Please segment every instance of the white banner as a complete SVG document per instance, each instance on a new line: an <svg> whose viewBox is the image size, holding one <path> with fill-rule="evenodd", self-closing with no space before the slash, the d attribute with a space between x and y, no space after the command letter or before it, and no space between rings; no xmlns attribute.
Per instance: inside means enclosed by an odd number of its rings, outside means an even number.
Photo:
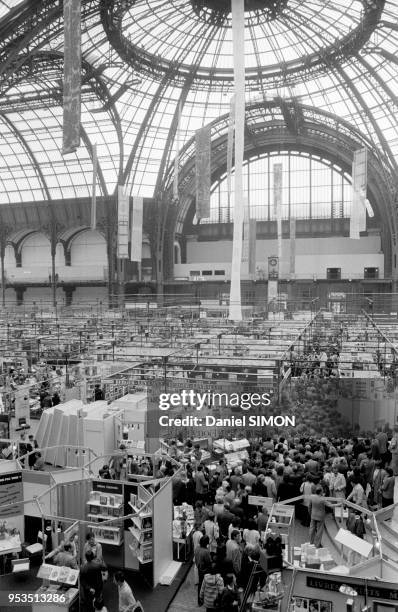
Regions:
<svg viewBox="0 0 398 612"><path fill-rule="evenodd" d="M210 217L210 207L211 169L211 130L210 126L205 126L196 132L195 136L196 154L196 215L198 220Z"/></svg>
<svg viewBox="0 0 398 612"><path fill-rule="evenodd" d="M249 252L249 240L250 222L250 218L248 202L245 198L244 203L244 213L243 228L242 251L242 258L243 270L245 274L248 272Z"/></svg>
<svg viewBox="0 0 398 612"><path fill-rule="evenodd" d="M142 246L143 224L143 197L133 197L132 219L131 222L131 261L140 262L142 261Z"/></svg>
<svg viewBox="0 0 398 612"><path fill-rule="evenodd" d="M249 273L254 279L256 272L256 241L257 227L257 223L256 219L250 219L249 224Z"/></svg>
<svg viewBox="0 0 398 612"><path fill-rule="evenodd" d="M276 280L269 280L268 283L268 305L272 302L276 303L275 304L276 306L278 295L278 281Z"/></svg>
<svg viewBox="0 0 398 612"><path fill-rule="evenodd" d="M230 110L228 126L227 153L227 180L228 202L228 219L230 218L231 202L231 178L233 159L233 146L234 142L235 120L235 96L233 95L230 101Z"/></svg>
<svg viewBox="0 0 398 612"><path fill-rule="evenodd" d="M290 219L290 274L295 274L296 251L296 220L293 216Z"/></svg>
<svg viewBox="0 0 398 612"><path fill-rule="evenodd" d="M245 88L244 27L245 23L244 6L244 0L232 0L232 31L234 71L235 105L235 183L234 216L233 246L230 297L229 319L236 321L242 320L241 296L241 273L243 222L244 208L243 173L244 139L245 113Z"/></svg>
<svg viewBox="0 0 398 612"><path fill-rule="evenodd" d="M277 224L277 253L280 267L282 260L282 168L283 168L282 164L278 163L273 165L274 187L274 213L276 218Z"/></svg>
<svg viewBox="0 0 398 612"><path fill-rule="evenodd" d="M117 257L120 259L124 259L128 258L128 243L129 221L129 197L124 191L124 187L120 185L118 187L118 220L117 243Z"/></svg>
<svg viewBox="0 0 398 612"><path fill-rule="evenodd" d="M178 104L178 114L176 135L175 142L175 150L174 169L173 192L173 198L178 200L178 192L179 170L179 166L180 144L180 136L181 114L181 99Z"/></svg>
<svg viewBox="0 0 398 612"><path fill-rule="evenodd" d="M64 39L64 67L63 90L63 140L62 155L74 152L80 145L81 96L81 0L64 0L63 5Z"/></svg>
<svg viewBox="0 0 398 612"><path fill-rule="evenodd" d="M91 229L94 230L96 229L96 190L97 168L97 146L98 145L94 144L92 149L93 176L92 174L92 189L91 212Z"/></svg>
<svg viewBox="0 0 398 612"><path fill-rule="evenodd" d="M360 232L366 231L366 215L367 205L366 201L367 179L367 150L365 147L354 152L354 156L352 168L352 200L350 226L350 238L355 239L360 239Z"/></svg>

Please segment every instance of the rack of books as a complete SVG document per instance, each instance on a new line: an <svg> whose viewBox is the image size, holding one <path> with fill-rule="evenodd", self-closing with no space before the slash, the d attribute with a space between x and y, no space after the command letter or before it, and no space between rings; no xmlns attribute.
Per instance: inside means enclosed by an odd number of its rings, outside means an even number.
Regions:
<svg viewBox="0 0 398 612"><path fill-rule="evenodd" d="M87 502L88 512L87 516L91 523L89 527L94 533L97 541L101 543L120 546L123 541L123 495L119 494L110 495L97 491L92 491ZM118 519L109 524L102 524L113 519Z"/></svg>
<svg viewBox="0 0 398 612"><path fill-rule="evenodd" d="M153 491L148 489L143 486L138 484L137 489L137 494L130 494L129 504L132 510L136 515L131 518L133 524L128 528L133 537L130 546L130 548L137 558L140 563L148 563L153 561L153 534L152 505L151 501L153 495Z"/></svg>

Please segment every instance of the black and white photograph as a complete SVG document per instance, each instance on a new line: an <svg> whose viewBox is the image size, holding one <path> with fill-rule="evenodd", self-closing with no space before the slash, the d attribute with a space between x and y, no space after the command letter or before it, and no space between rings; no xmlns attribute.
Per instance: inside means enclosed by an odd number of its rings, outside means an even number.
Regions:
<svg viewBox="0 0 398 612"><path fill-rule="evenodd" d="M373 612L398 607L398 0L0 0L0 611L131 612Z"/></svg>

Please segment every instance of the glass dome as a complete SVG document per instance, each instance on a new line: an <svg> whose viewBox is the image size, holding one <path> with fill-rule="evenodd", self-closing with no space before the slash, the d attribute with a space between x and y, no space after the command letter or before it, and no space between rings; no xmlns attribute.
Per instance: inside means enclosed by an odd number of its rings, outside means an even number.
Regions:
<svg viewBox="0 0 398 612"><path fill-rule="evenodd" d="M49 0L33 3L26 1L0 0L0 203L89 196L91 192L91 146L97 144L99 164L97 194L113 194L118 183L126 183L131 194L152 197L161 189L163 178L175 155L177 135L180 148L191 139L197 129L228 113L233 87L231 18L226 0L106 0L102 3L82 0L82 145L76 153L62 157L62 62L63 44L61 7ZM247 101L281 98L327 112L349 122L370 142L376 154L386 159L392 176L397 176L398 150L398 3L394 0L247 0L245 16ZM176 123L181 108L179 131Z"/></svg>

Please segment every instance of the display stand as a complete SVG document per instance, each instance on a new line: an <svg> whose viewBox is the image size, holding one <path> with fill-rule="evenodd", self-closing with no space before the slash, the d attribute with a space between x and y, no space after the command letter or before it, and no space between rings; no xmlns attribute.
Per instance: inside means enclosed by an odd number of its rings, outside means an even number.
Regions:
<svg viewBox="0 0 398 612"><path fill-rule="evenodd" d="M130 545L129 543L130 548L136 556L138 560L142 565L153 561L153 532L152 507L150 503L151 499L151 492L143 485L137 484L137 494L130 494L130 499L129 504L133 512L138 513L131 519L133 524L128 528L133 537Z"/></svg>
<svg viewBox="0 0 398 612"><path fill-rule="evenodd" d="M79 605L79 591L78 587L74 588L78 581L79 571L66 567L59 567L46 564L42 564L38 572L37 577L43 579L43 585L36 591L35 596L36 601L32 604L32 612L48 612L50 609L60 611L77 612ZM55 595L59 601L53 600Z"/></svg>
<svg viewBox="0 0 398 612"><path fill-rule="evenodd" d="M175 506L174 509L173 532L173 556L176 561L186 561L191 553L192 549L192 534L194 526L194 511L192 505L184 504L181 506Z"/></svg>
<svg viewBox="0 0 398 612"><path fill-rule="evenodd" d="M270 513L267 525L267 537L269 534L280 535L282 540L282 544L284 547L284 559L286 562L293 563L294 535L294 520L295 510L294 506L287 505L280 503L278 503L273 505L272 509Z"/></svg>
<svg viewBox="0 0 398 612"><path fill-rule="evenodd" d="M87 503L88 511L87 515L89 520L94 522L87 527L95 534L96 539L99 543L115 545L118 546L122 544L123 540L123 527L122 523L123 509L123 498L122 494L108 494L98 491L91 491L89 499ZM119 516L120 520L110 525L101 525L104 521L108 521Z"/></svg>

